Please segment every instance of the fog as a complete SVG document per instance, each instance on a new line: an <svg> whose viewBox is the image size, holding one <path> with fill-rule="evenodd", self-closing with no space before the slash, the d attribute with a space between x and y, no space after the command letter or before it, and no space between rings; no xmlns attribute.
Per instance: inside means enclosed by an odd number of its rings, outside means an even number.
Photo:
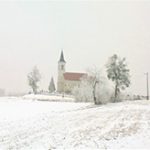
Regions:
<svg viewBox="0 0 150 150"><path fill-rule="evenodd" d="M149 18L150 10L150 2L135 1L129 2L124 1L120 2L109 1L105 2L101 1L58 1L54 2L50 1L16 1L12 2L8 1L0 1L0 88L5 89L7 93L21 93L30 91L27 81L27 75L36 64L42 75L42 79L40 83L40 89L47 90L52 75L53 76L56 84L57 78L57 65L60 55L61 49L63 49L66 62L67 62L66 71L85 72L87 68L95 66L98 68L102 68L107 62L108 58L115 53L122 57L126 57L131 73L131 81L132 85L128 91L138 94L146 95L146 79L145 72L150 72L150 16Z"/></svg>

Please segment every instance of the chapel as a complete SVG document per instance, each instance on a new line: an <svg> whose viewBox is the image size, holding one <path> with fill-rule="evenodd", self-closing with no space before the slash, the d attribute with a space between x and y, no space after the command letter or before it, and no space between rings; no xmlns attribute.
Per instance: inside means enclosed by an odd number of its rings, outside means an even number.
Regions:
<svg viewBox="0 0 150 150"><path fill-rule="evenodd" d="M83 78L83 77L88 75L85 73L70 72L66 72L66 62L64 58L63 49L61 52L60 58L58 62L58 71L57 86L57 92L62 93L72 93L72 91L75 86L79 86L80 82L81 82L81 78Z"/></svg>

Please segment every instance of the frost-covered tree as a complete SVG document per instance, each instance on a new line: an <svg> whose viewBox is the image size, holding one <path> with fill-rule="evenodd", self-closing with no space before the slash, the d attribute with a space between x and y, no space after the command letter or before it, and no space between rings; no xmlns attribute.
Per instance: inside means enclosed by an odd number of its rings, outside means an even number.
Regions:
<svg viewBox="0 0 150 150"><path fill-rule="evenodd" d="M122 59L115 54L113 56L109 58L108 63L106 65L107 71L107 75L108 79L110 79L114 82L115 86L114 98L114 102L116 101L121 90L123 90L130 85L129 72L130 71L127 67L126 60L125 58Z"/></svg>
<svg viewBox="0 0 150 150"><path fill-rule="evenodd" d="M81 80L81 82L79 86L74 87L73 92L72 92L75 97L77 102L93 102L93 98L92 87L87 77L83 77Z"/></svg>
<svg viewBox="0 0 150 150"><path fill-rule="evenodd" d="M27 75L29 85L32 89L34 94L37 94L38 84L38 83L41 79L41 75L37 67L35 66L32 71L28 74L28 77Z"/></svg>
<svg viewBox="0 0 150 150"><path fill-rule="evenodd" d="M54 92L56 90L53 77L52 76L48 89L50 93Z"/></svg>
<svg viewBox="0 0 150 150"><path fill-rule="evenodd" d="M99 82L100 84L100 71L99 71L95 68L92 69L91 68L88 72L89 77L88 75L87 78L87 80L91 86L92 88L92 92L94 103L96 104L101 103L97 101L96 92L96 88L98 84Z"/></svg>
<svg viewBox="0 0 150 150"><path fill-rule="evenodd" d="M80 85L75 87L73 91L73 95L74 95L77 101L92 102L94 101L95 104L100 104L105 103L109 101L110 101L112 95L111 90L112 92L111 87L108 82L107 78L101 75L100 71L98 71L95 69L92 69L88 70L88 76L83 77L81 80L81 81Z"/></svg>

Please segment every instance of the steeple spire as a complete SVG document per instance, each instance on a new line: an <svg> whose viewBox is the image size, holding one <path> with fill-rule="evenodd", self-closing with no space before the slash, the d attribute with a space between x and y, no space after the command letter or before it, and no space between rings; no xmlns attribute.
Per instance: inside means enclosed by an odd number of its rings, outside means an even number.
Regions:
<svg viewBox="0 0 150 150"><path fill-rule="evenodd" d="M67 62L64 60L64 56L63 51L62 49L59 62Z"/></svg>

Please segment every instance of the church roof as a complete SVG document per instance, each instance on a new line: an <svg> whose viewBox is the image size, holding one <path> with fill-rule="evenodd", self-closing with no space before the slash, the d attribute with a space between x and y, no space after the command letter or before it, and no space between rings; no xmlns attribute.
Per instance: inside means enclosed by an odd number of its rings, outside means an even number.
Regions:
<svg viewBox="0 0 150 150"><path fill-rule="evenodd" d="M76 81L80 81L80 80L83 76L87 76L87 74L85 73L75 73L71 72L67 72L62 75L64 75L64 79L67 80Z"/></svg>
<svg viewBox="0 0 150 150"><path fill-rule="evenodd" d="M64 56L63 51L62 49L59 62L67 62L64 60Z"/></svg>

